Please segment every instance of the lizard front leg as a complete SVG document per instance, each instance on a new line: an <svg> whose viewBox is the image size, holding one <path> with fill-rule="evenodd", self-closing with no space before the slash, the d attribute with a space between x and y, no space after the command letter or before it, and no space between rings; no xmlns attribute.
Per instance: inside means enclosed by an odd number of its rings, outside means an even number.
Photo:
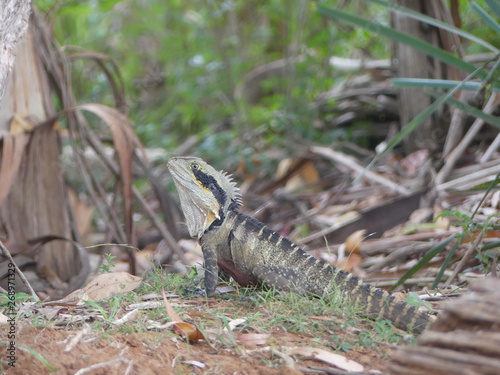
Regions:
<svg viewBox="0 0 500 375"><path fill-rule="evenodd" d="M205 273L204 280L205 290L208 297L215 295L216 287L218 283L218 276L217 253L216 248L210 244L210 241L203 241L202 237L201 244L202 250L204 258L204 263Z"/></svg>

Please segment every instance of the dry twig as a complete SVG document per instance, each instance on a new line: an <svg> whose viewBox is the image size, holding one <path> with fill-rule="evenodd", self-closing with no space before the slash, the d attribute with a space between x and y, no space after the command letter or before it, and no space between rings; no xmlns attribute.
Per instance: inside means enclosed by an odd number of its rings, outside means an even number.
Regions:
<svg viewBox="0 0 500 375"><path fill-rule="evenodd" d="M40 300L35 292L31 286L29 282L25 276L16 264L12 256L8 250L4 245L2 241L0 241L0 247L2 251L4 254L14 266L16 271L19 275L22 281L26 286L30 292L31 296L37 301L41 301Z"/></svg>

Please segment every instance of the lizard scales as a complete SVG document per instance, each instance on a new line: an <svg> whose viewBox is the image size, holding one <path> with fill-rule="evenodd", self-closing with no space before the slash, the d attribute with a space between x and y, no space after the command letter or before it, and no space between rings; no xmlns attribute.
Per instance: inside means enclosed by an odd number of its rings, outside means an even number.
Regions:
<svg viewBox="0 0 500 375"><path fill-rule="evenodd" d="M219 268L243 286L262 284L279 289L322 297L339 290L346 299L356 304L362 313L390 320L396 327L418 333L422 332L432 319L429 315L403 302L398 302L386 292L363 282L357 277L306 253L303 249L251 217L240 212L241 197L235 184L230 176L223 172L218 171L199 158L193 157L175 157L170 159L167 165L179 192L181 207L185 216L190 235L199 239L204 256L205 276L204 284L208 296L214 295L218 280Z"/></svg>

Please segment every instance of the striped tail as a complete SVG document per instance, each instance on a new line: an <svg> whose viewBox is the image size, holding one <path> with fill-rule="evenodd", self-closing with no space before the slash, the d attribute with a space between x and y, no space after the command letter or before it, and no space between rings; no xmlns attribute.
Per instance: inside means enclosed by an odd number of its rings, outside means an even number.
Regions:
<svg viewBox="0 0 500 375"><path fill-rule="evenodd" d="M365 283L359 278L336 267L330 266L334 274L333 279L333 283L337 289L341 290L348 301L351 301L359 307L361 312L366 314L371 318L381 318L389 320L398 328L419 334L430 324L432 317L428 314L402 301L396 301L395 297L380 289L376 288L369 284Z"/></svg>

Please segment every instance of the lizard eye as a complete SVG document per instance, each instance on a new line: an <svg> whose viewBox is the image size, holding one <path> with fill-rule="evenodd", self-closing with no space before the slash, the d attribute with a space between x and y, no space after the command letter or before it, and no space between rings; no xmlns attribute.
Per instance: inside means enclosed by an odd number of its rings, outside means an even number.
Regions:
<svg viewBox="0 0 500 375"><path fill-rule="evenodd" d="M193 171L198 170L199 170L200 166L198 163L192 163L191 168Z"/></svg>

